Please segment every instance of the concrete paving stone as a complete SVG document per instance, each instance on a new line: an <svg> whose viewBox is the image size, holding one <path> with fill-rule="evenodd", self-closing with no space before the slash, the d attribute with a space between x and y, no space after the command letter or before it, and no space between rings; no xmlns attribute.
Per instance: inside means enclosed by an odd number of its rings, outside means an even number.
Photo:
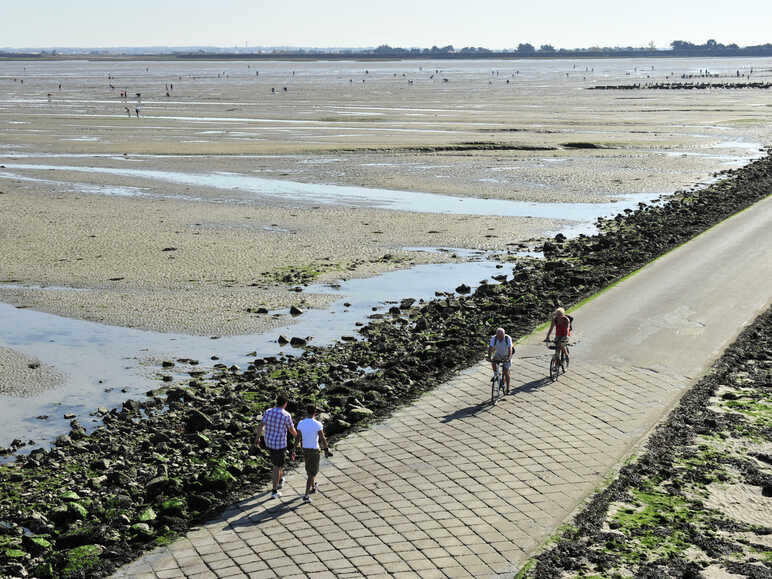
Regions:
<svg viewBox="0 0 772 579"><path fill-rule="evenodd" d="M293 575L300 574L304 574L300 567L291 562L287 563L273 568L273 569L278 577L287 577Z"/></svg>
<svg viewBox="0 0 772 579"><path fill-rule="evenodd" d="M210 543L206 543L198 544L196 546L196 550L200 555L204 555L213 553L217 553L221 552L221 547L215 542Z"/></svg>
<svg viewBox="0 0 772 579"><path fill-rule="evenodd" d="M338 558L325 558L322 560L326 567L334 572L338 573L342 573L348 570L353 570L353 565L341 553Z"/></svg>
<svg viewBox="0 0 772 579"><path fill-rule="evenodd" d="M490 567L495 570L501 567L509 564L507 559L498 553L494 551L489 553L476 553L477 556L482 560Z"/></svg>
<svg viewBox="0 0 772 579"><path fill-rule="evenodd" d="M172 553L165 552L162 557L152 558L148 557L150 565L154 571L158 572L170 569L175 569L179 567L178 563L171 554Z"/></svg>
<svg viewBox="0 0 772 579"><path fill-rule="evenodd" d="M349 562L360 570L365 567L375 566L376 565L380 566L377 560L373 557L367 554L359 556L349 557Z"/></svg>
<svg viewBox="0 0 772 579"><path fill-rule="evenodd" d="M347 537L347 538L329 542L337 549L341 551L344 549L360 548L359 544L354 538Z"/></svg>
<svg viewBox="0 0 772 579"><path fill-rule="evenodd" d="M402 535L411 532L420 530L418 526L411 522L405 522L403 523L395 523L397 524L392 523L392 527L394 531Z"/></svg>
<svg viewBox="0 0 772 579"><path fill-rule="evenodd" d="M404 539L411 542L415 545L418 541L427 540L431 540L428 534L422 530L416 529L417 530L408 531L401 533Z"/></svg>
<svg viewBox="0 0 772 579"><path fill-rule="evenodd" d="M176 560L179 567L183 567L195 565L203 563L203 560L198 556L196 555L194 556L177 558Z"/></svg>
<svg viewBox="0 0 772 579"><path fill-rule="evenodd" d="M178 567L174 569L156 571L152 576L158 579L175 579L181 576L181 571Z"/></svg>
<svg viewBox="0 0 772 579"><path fill-rule="evenodd" d="M383 565L383 564L402 560L399 554L392 551L389 547L384 545L385 549L379 548L376 550L368 550L368 552L379 564Z"/></svg>
<svg viewBox="0 0 772 579"><path fill-rule="evenodd" d="M251 579L274 579L278 576L276 572L271 569L260 569L252 571L247 571L248 575Z"/></svg>
<svg viewBox="0 0 772 579"><path fill-rule="evenodd" d="M187 574L185 575L189 579L211 579L217 576L216 574L208 570Z"/></svg>
<svg viewBox="0 0 772 579"><path fill-rule="evenodd" d="M204 561L207 566L211 569L215 570L234 566L234 563L232 559L226 556L222 556L222 557L215 560L205 559Z"/></svg>
<svg viewBox="0 0 772 579"><path fill-rule="evenodd" d="M444 546L436 545L421 550L423 555L433 561L436 558L440 558L450 556L449 552L445 548Z"/></svg>
<svg viewBox="0 0 772 579"><path fill-rule="evenodd" d="M252 563L262 562L262 560L255 552L250 552L250 553L233 557L233 561L238 565L243 566Z"/></svg>
<svg viewBox="0 0 772 579"><path fill-rule="evenodd" d="M313 563L321 561L314 553L308 553L291 555L292 560L295 564L302 565L306 563Z"/></svg>
<svg viewBox="0 0 772 579"><path fill-rule="evenodd" d="M437 570L437 566L433 562L427 558L418 558L414 559L406 559L406 561L411 568L416 571L421 573L424 577L428 575L428 573L432 571Z"/></svg>
<svg viewBox="0 0 772 579"><path fill-rule="evenodd" d="M470 555L460 555L456 557L456 561L462 566L467 569L471 572L472 568L477 567L487 567L484 561L476 555L472 554Z"/></svg>
<svg viewBox="0 0 772 579"><path fill-rule="evenodd" d="M254 553L264 561L268 561L269 563L278 559L284 559L286 556L281 549L271 549L263 551L258 551Z"/></svg>
<svg viewBox="0 0 772 579"><path fill-rule="evenodd" d="M300 566L306 576L327 571L328 569L326 565L318 560L314 562L301 563Z"/></svg>
<svg viewBox="0 0 772 579"><path fill-rule="evenodd" d="M361 578L361 573L354 567L352 566L346 569L336 572L336 576L340 579L350 579Z"/></svg>
<svg viewBox="0 0 772 579"><path fill-rule="evenodd" d="M475 565L464 566L467 571L474 577L494 577L499 574L496 573L489 567L483 563Z"/></svg>
<svg viewBox="0 0 772 579"><path fill-rule="evenodd" d="M208 573L210 572L208 568L204 563L193 564L180 567L183 574L187 576L191 576L202 573Z"/></svg>
<svg viewBox="0 0 772 579"><path fill-rule="evenodd" d="M395 579L422 579L422 575L413 571L405 571L401 572L396 572L392 574Z"/></svg>
<svg viewBox="0 0 772 579"><path fill-rule="evenodd" d="M230 567L216 570L215 573L218 578L229 579L244 578L248 578L248 575L235 566Z"/></svg>
<svg viewBox="0 0 772 579"><path fill-rule="evenodd" d="M357 546L356 547L340 548L339 549L342 555L351 561L355 557L365 556L369 556L366 550L361 547Z"/></svg>
<svg viewBox="0 0 772 579"><path fill-rule="evenodd" d="M467 578L472 576L464 567L457 565L456 566L443 568L441 570L445 576L451 579L460 579Z"/></svg>
<svg viewBox="0 0 772 579"><path fill-rule="evenodd" d="M381 538L372 534L368 534L370 535L359 537L354 537L359 545L365 548L376 546L383 546L383 542Z"/></svg>
<svg viewBox="0 0 772 579"><path fill-rule="evenodd" d="M385 562L381 563L384 568L388 573L393 574L404 572L412 572L411 568L406 561L401 559L391 562Z"/></svg>

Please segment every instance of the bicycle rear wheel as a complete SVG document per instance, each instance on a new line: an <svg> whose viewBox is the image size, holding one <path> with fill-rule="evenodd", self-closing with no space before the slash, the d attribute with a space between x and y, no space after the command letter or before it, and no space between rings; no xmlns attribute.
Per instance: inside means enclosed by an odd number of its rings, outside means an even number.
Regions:
<svg viewBox="0 0 772 579"><path fill-rule="evenodd" d="M558 359L554 356L551 358L549 371L550 373L550 377L553 382L557 380L559 375L560 367Z"/></svg>
<svg viewBox="0 0 772 579"><path fill-rule="evenodd" d="M561 359L561 365L563 369L563 373L564 373L568 370L570 360L568 347L566 345L565 351L566 352L562 354Z"/></svg>

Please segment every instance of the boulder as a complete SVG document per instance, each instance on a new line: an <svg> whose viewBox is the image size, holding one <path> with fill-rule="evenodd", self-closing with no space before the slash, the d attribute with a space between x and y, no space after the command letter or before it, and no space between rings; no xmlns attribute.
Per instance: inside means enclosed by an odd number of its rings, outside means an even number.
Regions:
<svg viewBox="0 0 772 579"><path fill-rule="evenodd" d="M212 420L207 415L196 409L191 409L187 414L185 421L185 432L191 434L212 428L213 424Z"/></svg>

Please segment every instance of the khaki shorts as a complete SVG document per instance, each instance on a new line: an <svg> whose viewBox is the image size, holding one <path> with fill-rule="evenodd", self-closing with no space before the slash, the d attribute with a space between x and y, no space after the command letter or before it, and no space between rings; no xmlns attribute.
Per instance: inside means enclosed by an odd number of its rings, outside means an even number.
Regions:
<svg viewBox="0 0 772 579"><path fill-rule="evenodd" d="M306 472L308 477L312 477L319 473L320 459L320 449L307 449L303 449L304 460Z"/></svg>

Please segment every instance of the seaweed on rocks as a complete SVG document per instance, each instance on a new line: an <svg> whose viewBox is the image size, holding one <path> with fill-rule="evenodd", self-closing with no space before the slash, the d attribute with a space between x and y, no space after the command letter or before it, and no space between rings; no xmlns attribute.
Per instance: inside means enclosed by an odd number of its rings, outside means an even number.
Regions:
<svg viewBox="0 0 772 579"><path fill-rule="evenodd" d="M545 261L522 259L502 284L484 284L468 294L442 293L429 303L404 300L387 314L374 317L353 336L326 347L308 346L301 357L257 358L244 369L216 364L207 375L151 392L146 400L131 400L102 415L102 425L89 435L77 422L47 451L40 449L0 466L0 576L102 577L147 549L165 543L266 483L271 475L267 454L251 446L257 419L281 390L290 392L292 414L311 401L326 411L326 429L333 440L382 418L460 370L482 360L485 341L500 324L514 337L526 335L547 319L556 302L568 306L582 300L736 212L767 196L772 187L772 159L769 155L742 168L721 175L722 180L704 189L679 193L667 199L599 222L600 234L569 240L559 236L545 244ZM697 388L684 397L683 410L674 413L668 434L655 434L658 452L621 471L629 484L675 477L679 469L696 474L700 469L679 467L674 458L697 433L717 430L768 437L770 424L706 410L709 390ZM588 548L585 536L602 537L605 508L614 501L629 500L630 486L615 481L577 519L577 529L560 548L544 554L537 567L540 578L550 576L548 569L582 569L589 557L598 568L611 568L615 557ZM735 365L751 355L763 363L768 359L752 345L735 353ZM678 536L703 536L702 530L682 521ZM667 492L676 514L683 499L675 485ZM763 480L752 468L734 464L750 481ZM713 456L712 471L720 474L725 463ZM747 372L769 372L757 363ZM607 537L606 544L625 542Z"/></svg>

